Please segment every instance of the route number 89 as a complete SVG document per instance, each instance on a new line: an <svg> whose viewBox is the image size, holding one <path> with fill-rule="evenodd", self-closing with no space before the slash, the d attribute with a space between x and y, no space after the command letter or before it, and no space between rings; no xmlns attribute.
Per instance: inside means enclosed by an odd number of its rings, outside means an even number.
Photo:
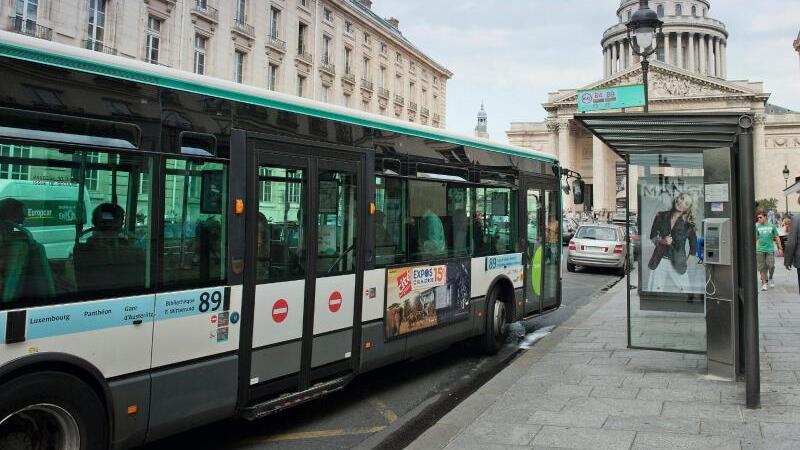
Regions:
<svg viewBox="0 0 800 450"><path fill-rule="evenodd" d="M209 310L213 311L217 311L220 307L222 303L222 293L219 291L214 291L213 293L203 292L200 295L200 300L199 311L202 313L208 312Z"/></svg>

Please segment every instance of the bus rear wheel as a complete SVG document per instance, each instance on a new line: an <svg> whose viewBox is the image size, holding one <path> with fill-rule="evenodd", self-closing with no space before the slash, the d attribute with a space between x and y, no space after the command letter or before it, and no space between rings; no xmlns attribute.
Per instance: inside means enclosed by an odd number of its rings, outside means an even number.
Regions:
<svg viewBox="0 0 800 450"><path fill-rule="evenodd" d="M496 354L505 343L508 336L508 325L506 322L506 303L503 302L500 295L499 289L494 289L491 294L487 297L487 304L486 325L482 343L482 350L487 354L492 355Z"/></svg>
<svg viewBox="0 0 800 450"><path fill-rule="evenodd" d="M45 450L49 449L78 450L91 450L108 448L108 430L104 406L94 391L80 379L72 375L56 372L41 372L20 377L9 382L0 389L0 448L18 450Z"/></svg>

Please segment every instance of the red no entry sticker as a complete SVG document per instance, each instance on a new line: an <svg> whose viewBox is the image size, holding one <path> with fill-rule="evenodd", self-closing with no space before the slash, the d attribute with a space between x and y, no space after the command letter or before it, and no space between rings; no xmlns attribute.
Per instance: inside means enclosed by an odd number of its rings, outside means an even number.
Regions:
<svg viewBox="0 0 800 450"><path fill-rule="evenodd" d="M211 323L213 324L217 323L217 315L215 314L214 313L211 317Z"/></svg>
<svg viewBox="0 0 800 450"><path fill-rule="evenodd" d="M340 308L342 304L342 294L338 291L333 291L330 296L328 303L330 312L336 313Z"/></svg>
<svg viewBox="0 0 800 450"><path fill-rule="evenodd" d="M288 314L288 305L285 299L278 299L274 304L272 308L272 315L273 319L276 323L280 323L284 321Z"/></svg>

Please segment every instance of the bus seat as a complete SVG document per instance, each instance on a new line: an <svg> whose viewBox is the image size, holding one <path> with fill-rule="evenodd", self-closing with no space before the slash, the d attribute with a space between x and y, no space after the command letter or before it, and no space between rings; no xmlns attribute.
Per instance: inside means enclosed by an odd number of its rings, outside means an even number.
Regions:
<svg viewBox="0 0 800 450"><path fill-rule="evenodd" d="M76 283L78 290L103 290L145 287L146 278L145 269L146 268L144 251L133 243L122 237L105 238L92 235L85 243L79 243L75 245L73 256Z"/></svg>
<svg viewBox="0 0 800 450"><path fill-rule="evenodd" d="M21 231L16 231L5 238L0 246L0 255L4 261L2 299L3 303L19 299L34 299L53 298L55 294L54 281L44 247L35 241L27 230L17 227Z"/></svg>

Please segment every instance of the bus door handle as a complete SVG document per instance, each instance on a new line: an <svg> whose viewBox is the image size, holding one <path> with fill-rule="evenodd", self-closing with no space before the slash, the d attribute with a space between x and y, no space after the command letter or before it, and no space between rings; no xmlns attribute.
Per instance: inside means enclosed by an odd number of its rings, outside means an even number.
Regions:
<svg viewBox="0 0 800 450"><path fill-rule="evenodd" d="M133 325L141 325L143 322L143 320L141 319L136 319L132 321Z"/></svg>

